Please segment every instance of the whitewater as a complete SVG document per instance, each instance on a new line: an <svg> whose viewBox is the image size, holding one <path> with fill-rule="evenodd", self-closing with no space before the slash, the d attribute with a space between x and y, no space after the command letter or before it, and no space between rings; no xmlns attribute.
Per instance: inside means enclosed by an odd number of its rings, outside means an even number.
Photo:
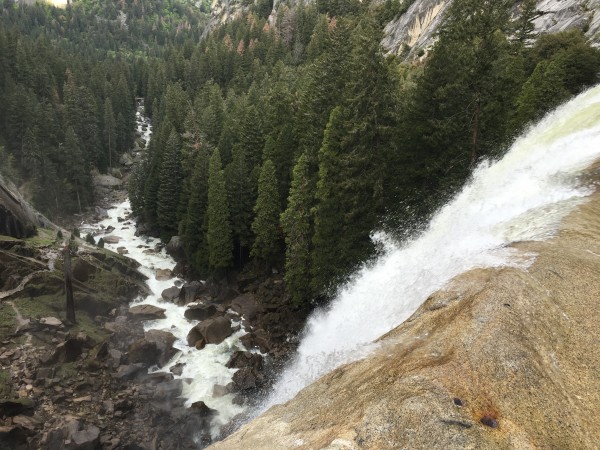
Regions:
<svg viewBox="0 0 600 450"><path fill-rule="evenodd" d="M169 362L160 368L154 367L149 370L169 373L172 368L177 365L182 366L182 373L173 377L183 381L182 397L186 399L185 405L189 406L198 401L202 401L209 407L219 412L211 421L211 432L214 439L219 435L221 428L246 409L235 403L233 393L215 394L215 386L225 386L230 383L236 370L226 366L232 354L239 350L246 350L239 338L247 333L240 321L233 321L231 325L240 329L219 344L208 344L201 351L187 345L187 333L200 321L184 318L187 307L197 303L181 306L163 299L161 293L172 286L182 286L186 281L174 276L156 277L162 270L171 273L177 263L167 253L159 238L141 235L137 232L132 220L132 211L129 199L113 204L106 212L106 218L93 224L83 223L80 227L81 232L94 234L96 239L106 239L105 247L115 252L121 251L128 257L139 263L138 271L147 277L146 284L150 291L149 295L137 297L130 306L145 304L164 309L165 318L161 319L143 321L144 331L155 330L169 331L176 339L173 347L178 351ZM148 118L143 115L143 101L138 107L136 115L138 133L149 143L153 129ZM118 238L114 243L110 238Z"/></svg>
<svg viewBox="0 0 600 450"><path fill-rule="evenodd" d="M496 162L483 162L476 168L470 181L451 201L438 211L424 231L414 238L398 243L382 233L373 236L385 246L384 254L374 263L364 267L341 289L327 308L317 311L309 318L296 354L275 384L272 391L256 413L292 398L304 387L340 365L363 358L376 347L374 341L406 320L433 293L442 288L455 276L475 268L509 266L528 267L536 255L520 253L509 245L519 241L548 239L556 233L562 218L583 202L595 189L582 181L582 173L600 157L600 85L585 92L548 115L516 140L504 157Z"/></svg>

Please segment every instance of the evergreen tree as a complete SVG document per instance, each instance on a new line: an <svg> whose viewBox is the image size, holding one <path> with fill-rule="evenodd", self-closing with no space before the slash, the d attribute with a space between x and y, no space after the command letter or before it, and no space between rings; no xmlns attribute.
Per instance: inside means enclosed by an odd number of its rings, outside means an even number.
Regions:
<svg viewBox="0 0 600 450"><path fill-rule="evenodd" d="M185 250L193 268L197 273L202 274L208 270L209 262L208 258L209 254L208 247L206 240L207 226L207 219L209 176L209 156L206 149L201 149L198 153L190 184L191 189L187 211L187 215L184 220L185 224L182 237Z"/></svg>
<svg viewBox="0 0 600 450"><path fill-rule="evenodd" d="M168 139L163 155L159 172L159 186L157 196L157 216L162 238L168 238L177 233L178 227L178 216L177 212L179 203L179 197L181 190L181 159L179 135L173 130Z"/></svg>
<svg viewBox="0 0 600 450"><path fill-rule="evenodd" d="M113 158L115 158L115 149L117 141L116 132L116 123L111 101L108 97L105 99L104 110L104 141L107 157L105 160L108 164L108 167L112 169L113 165Z"/></svg>
<svg viewBox="0 0 600 450"><path fill-rule="evenodd" d="M213 269L221 270L230 268L232 263L233 242L232 241L226 190L225 185L225 180L218 148L210 158L209 169L207 242L209 253L209 266Z"/></svg>
<svg viewBox="0 0 600 450"><path fill-rule="evenodd" d="M267 159L263 164L260 174L258 184L258 195L256 204L254 208L255 218L252 224L252 230L255 237L251 252L251 256L264 262L269 267L275 263L280 250L280 242L279 219L281 211L275 167L271 160Z"/></svg>
<svg viewBox="0 0 600 450"><path fill-rule="evenodd" d="M247 159L242 146L236 145L233 151L232 161L228 165L225 171L225 175L227 184L228 207L230 214L230 223L235 246L236 263L241 266L245 263L247 256L252 244L253 234L251 229L251 225L253 220L253 207L256 201L256 182L253 176L252 169Z"/></svg>
<svg viewBox="0 0 600 450"><path fill-rule="evenodd" d="M303 154L298 160L294 168L287 208L281 215L281 224L285 237L286 248L285 259L285 279L288 290L291 294L294 303L298 305L307 302L311 296L310 284L311 272L311 252L312 218L311 209L313 202L314 190L310 184L310 166L307 156Z"/></svg>

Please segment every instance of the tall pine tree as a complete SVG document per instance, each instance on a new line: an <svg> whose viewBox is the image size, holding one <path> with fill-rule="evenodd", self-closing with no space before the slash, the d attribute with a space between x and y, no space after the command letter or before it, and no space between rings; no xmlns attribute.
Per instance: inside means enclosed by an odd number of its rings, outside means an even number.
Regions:
<svg viewBox="0 0 600 450"><path fill-rule="evenodd" d="M182 182L181 177L181 163L180 142L178 133L173 129L169 137L163 154L162 161L159 173L159 185L157 197L157 216L162 238L168 238L177 233L178 227L178 208Z"/></svg>
<svg viewBox="0 0 600 450"><path fill-rule="evenodd" d="M231 267L232 263L232 258L233 244L229 219L229 212L225 182L219 151L216 149L210 159L209 170L208 205L208 218L207 239L209 254L209 267L216 270L225 270Z"/></svg>
<svg viewBox="0 0 600 450"><path fill-rule="evenodd" d="M303 154L298 160L294 167L287 209L281 214L281 224L285 237L286 248L285 263L285 280L293 301L297 305L307 302L311 296L310 281L311 275L311 252L312 218L311 207L313 203L314 189L311 185L310 168L307 156Z"/></svg>
<svg viewBox="0 0 600 450"><path fill-rule="evenodd" d="M281 211L275 167L272 161L268 159L264 163L261 169L258 184L258 195L256 204L254 208L255 218L252 224L252 229L255 237L252 249L251 256L261 261L269 268L275 263L280 252L280 234L279 219Z"/></svg>

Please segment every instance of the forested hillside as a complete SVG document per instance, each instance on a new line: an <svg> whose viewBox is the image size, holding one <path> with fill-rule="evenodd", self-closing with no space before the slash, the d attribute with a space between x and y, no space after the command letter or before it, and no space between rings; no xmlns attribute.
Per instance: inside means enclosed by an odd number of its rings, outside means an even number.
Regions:
<svg viewBox="0 0 600 450"><path fill-rule="evenodd" d="M509 13L514 1L455 0L428 59L409 64L385 55L380 45L384 24L412 2L387 2L375 7L355 0L325 1L292 7L280 4L273 24L267 21L272 5L261 0L249 5L247 14L213 30L201 40L205 18L201 10L177 1L94 2L85 0L63 11L40 5L24 7L5 0L1 15L0 54L3 85L0 100L6 107L0 111L3 169L27 184L37 205L47 212L75 211L92 203L90 170L108 171L118 155L131 147L135 96L143 96L155 131L145 159L130 178L130 197L135 213L167 241L174 235L181 235L187 259L196 275L222 274L251 264L264 271L283 269L288 290L296 305L324 295L378 250L369 235L380 228L401 234L429 215L467 179L473 167L482 159L498 157L522 128L565 99L597 82L600 57L578 30L535 38L531 24L536 2L522 1L520 16L512 20Z"/></svg>
<svg viewBox="0 0 600 450"><path fill-rule="evenodd" d="M119 155L131 148L134 136L135 104L133 99L140 94L147 58L160 55L171 46L182 46L198 40L203 27L204 16L193 7L177 2L75 2L73 7L61 10L42 3L26 6L5 0L0 10L0 103L4 106L0 112L1 171L20 183L39 209L53 216L80 211L94 202L90 172L92 168L104 173L116 164Z"/></svg>

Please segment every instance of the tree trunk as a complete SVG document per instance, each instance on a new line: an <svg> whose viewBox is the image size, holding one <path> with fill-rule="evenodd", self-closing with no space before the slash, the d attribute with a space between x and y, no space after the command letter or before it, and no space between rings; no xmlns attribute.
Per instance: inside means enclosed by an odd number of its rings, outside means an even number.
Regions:
<svg viewBox="0 0 600 450"><path fill-rule="evenodd" d="M77 323L76 322L75 313L75 307L73 294L72 277L71 263L70 256L70 238L63 249L64 263L65 290L66 296L66 315L67 321L73 324Z"/></svg>

